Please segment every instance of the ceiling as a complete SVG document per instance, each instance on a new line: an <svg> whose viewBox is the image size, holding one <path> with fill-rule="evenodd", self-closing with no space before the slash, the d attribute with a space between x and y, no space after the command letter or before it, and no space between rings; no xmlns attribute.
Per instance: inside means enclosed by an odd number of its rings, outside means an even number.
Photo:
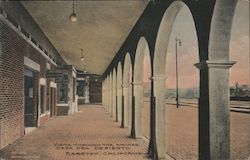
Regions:
<svg viewBox="0 0 250 160"><path fill-rule="evenodd" d="M145 8L148 3L148 0L132 0L124 1L126 0L114 1L115 0L107 1L102 0L97 1L93 0L87 1L75 1L75 10L78 19L76 23L69 22L69 16L72 12L72 1L22 1L22 3L58 51L67 63L76 67L77 69L86 70L91 73L98 74L102 74L106 69L126 38ZM81 47L84 52L83 54L85 59L82 63L80 59L81 55Z"/></svg>

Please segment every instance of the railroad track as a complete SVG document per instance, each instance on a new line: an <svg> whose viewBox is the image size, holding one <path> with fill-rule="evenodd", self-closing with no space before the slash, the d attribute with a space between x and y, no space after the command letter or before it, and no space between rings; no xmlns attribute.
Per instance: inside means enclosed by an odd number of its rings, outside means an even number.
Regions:
<svg viewBox="0 0 250 160"><path fill-rule="evenodd" d="M230 101L231 105L230 103L230 111L235 112L245 113L249 113L250 115L250 102L243 101L245 102L237 101ZM187 101L183 100L185 101L180 101L179 103L180 107L190 107L197 108L198 106L198 102L191 101ZM172 105L176 105L176 102L172 101L166 101L166 104ZM149 100L145 100L144 102L149 102Z"/></svg>

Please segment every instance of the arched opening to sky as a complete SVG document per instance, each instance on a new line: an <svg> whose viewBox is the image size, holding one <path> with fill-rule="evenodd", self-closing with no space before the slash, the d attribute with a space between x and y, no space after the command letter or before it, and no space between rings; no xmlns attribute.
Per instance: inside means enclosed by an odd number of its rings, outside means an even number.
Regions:
<svg viewBox="0 0 250 160"><path fill-rule="evenodd" d="M236 99L231 98L230 113L230 141L231 159L243 159L248 158L243 156L249 156L247 148L249 149L250 145L250 128L249 124L250 118L248 114L236 112L231 112L234 110L242 110L242 108L250 107L249 101L239 101L238 97L245 97L250 96L249 92L250 90L250 63L249 40L249 1L245 0L239 0L236 7L232 26L231 35L229 55L231 61L236 61L236 64L231 67L230 72L230 95ZM240 147L241 154L238 152Z"/></svg>
<svg viewBox="0 0 250 160"><path fill-rule="evenodd" d="M198 159L198 120L197 99L199 96L199 70L193 65L199 62L198 42L197 37L194 21L192 17L191 13L188 7L184 4L177 16L174 24L172 30L169 41L167 54L166 59L166 96L167 100L166 109L166 146L167 144L166 151L167 153L176 159L183 159L184 156L186 160L187 159ZM176 38L181 40L181 46L179 46L179 41L177 44L177 55L178 69L179 99L179 107L177 110L176 99L176 42Z"/></svg>
<svg viewBox="0 0 250 160"><path fill-rule="evenodd" d="M150 81L151 73L151 69L150 56L146 51L144 56L143 63L143 82L144 106L143 112L144 116L144 120L143 135L147 138L149 139L150 137L150 104L151 86L151 79Z"/></svg>
<svg viewBox="0 0 250 160"><path fill-rule="evenodd" d="M249 70L250 66L250 62L249 41L249 1L243 0L239 0L236 7L231 33L230 50L230 60L235 61L236 61L236 64L231 68L230 77L230 86L235 86L237 82L240 85L249 85L250 83L250 72Z"/></svg>

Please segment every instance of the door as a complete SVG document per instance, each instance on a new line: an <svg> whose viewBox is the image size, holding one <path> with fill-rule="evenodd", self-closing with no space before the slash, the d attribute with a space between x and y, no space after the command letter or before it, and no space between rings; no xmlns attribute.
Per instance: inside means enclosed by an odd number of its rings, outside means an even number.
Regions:
<svg viewBox="0 0 250 160"><path fill-rule="evenodd" d="M34 101L34 89L35 85L34 72L28 69L25 69L24 74L24 86L25 104L25 123L25 127L32 127L36 126L35 114L34 109L35 106Z"/></svg>

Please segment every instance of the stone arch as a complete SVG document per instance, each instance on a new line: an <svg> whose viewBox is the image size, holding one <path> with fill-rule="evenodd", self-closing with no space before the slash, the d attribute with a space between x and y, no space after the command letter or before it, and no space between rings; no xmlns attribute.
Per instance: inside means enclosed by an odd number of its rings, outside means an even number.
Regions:
<svg viewBox="0 0 250 160"><path fill-rule="evenodd" d="M117 106L118 112L118 121L121 122L122 118L122 78L123 80L122 75L122 66L120 61L117 66L117 102L118 108Z"/></svg>
<svg viewBox="0 0 250 160"><path fill-rule="evenodd" d="M112 93L113 97L113 103L112 101L113 107L113 119L114 117L117 121L116 116L117 118L117 113L116 109L117 103L116 105L117 101L116 103L117 95L117 89L116 91L117 85L117 79L116 72L116 68L114 68L113 71L113 75L112 79L113 79L112 89L113 95Z"/></svg>
<svg viewBox="0 0 250 160"><path fill-rule="evenodd" d="M216 1L212 18L211 25L209 43L209 61L212 60L228 61L229 59L229 50L230 42L231 30L233 21L234 13L236 7L237 1L235 0L222 0L220 1Z"/></svg>
<svg viewBox="0 0 250 160"><path fill-rule="evenodd" d="M143 135L143 115L142 113L144 105L143 96L143 61L145 54L148 54L150 57L150 52L149 48L148 43L144 37L141 37L138 43L135 56L134 71L134 81L133 83L134 87L135 101L135 125L136 137L142 137Z"/></svg>
<svg viewBox="0 0 250 160"><path fill-rule="evenodd" d="M124 103L124 126L131 126L132 112L132 105L131 107L132 101L132 87L131 83L132 65L130 55L128 52L125 57L124 63L123 74L123 87Z"/></svg>
<svg viewBox="0 0 250 160"><path fill-rule="evenodd" d="M183 7L187 5L184 2L180 1L175 1L167 8L162 18L157 35L155 47L155 50L153 64L154 64L153 68L153 72L154 74L152 80L153 78L154 90L154 95L156 99L156 134L156 140L158 155L159 159L163 159L165 158L166 146L166 120L165 97L165 91L166 69L166 62L169 40L175 20L178 14ZM191 14L192 14L190 10L189 10Z"/></svg>

